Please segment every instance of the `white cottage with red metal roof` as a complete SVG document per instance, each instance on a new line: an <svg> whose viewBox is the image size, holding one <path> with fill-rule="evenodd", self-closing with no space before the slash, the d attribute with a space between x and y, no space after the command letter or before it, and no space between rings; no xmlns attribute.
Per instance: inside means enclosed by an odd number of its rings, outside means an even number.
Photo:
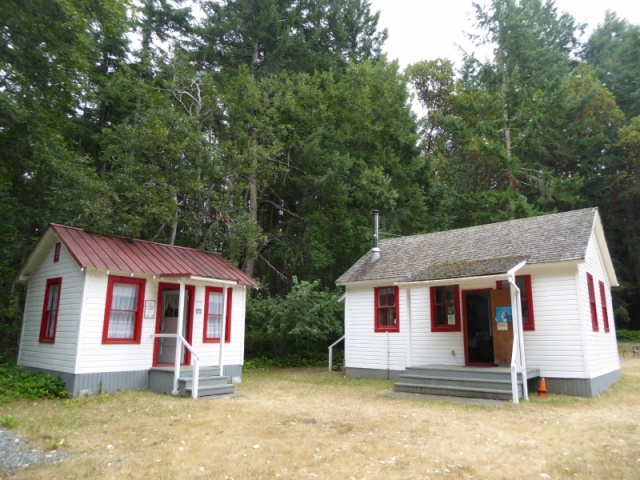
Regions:
<svg viewBox="0 0 640 480"><path fill-rule="evenodd" d="M610 288L618 285L597 208L574 211L434 233L382 240L337 280L337 284L345 287L345 370L348 377L398 378L395 390L407 392L512 399L527 398L529 388L537 388L539 377L545 378L548 391L583 396L597 395L618 380L620 371Z"/></svg>
<svg viewBox="0 0 640 480"><path fill-rule="evenodd" d="M229 393L233 391L233 381L242 378L247 287L256 287L256 282L238 268L227 263L221 255L194 249L92 233L73 227L51 224L44 232L40 241L19 273L19 281L28 283L18 360L19 365L61 377L73 396L120 390L143 389L200 396Z"/></svg>

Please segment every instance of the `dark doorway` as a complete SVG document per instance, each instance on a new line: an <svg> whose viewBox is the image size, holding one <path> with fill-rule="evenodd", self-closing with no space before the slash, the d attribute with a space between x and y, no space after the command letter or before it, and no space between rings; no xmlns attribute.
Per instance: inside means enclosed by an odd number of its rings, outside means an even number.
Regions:
<svg viewBox="0 0 640 480"><path fill-rule="evenodd" d="M467 364L484 365L494 365L493 338L491 315L491 305L490 290L479 290L477 291L467 291L463 292L465 320L465 326L466 360Z"/></svg>

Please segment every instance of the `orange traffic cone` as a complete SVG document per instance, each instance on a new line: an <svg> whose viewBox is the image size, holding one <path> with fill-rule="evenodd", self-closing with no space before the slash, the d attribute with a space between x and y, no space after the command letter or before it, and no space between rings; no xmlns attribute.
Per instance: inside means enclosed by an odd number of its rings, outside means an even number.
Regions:
<svg viewBox="0 0 640 480"><path fill-rule="evenodd" d="M547 388L546 387L546 382L544 377L543 376L540 380L538 389L537 391L538 397L546 397Z"/></svg>

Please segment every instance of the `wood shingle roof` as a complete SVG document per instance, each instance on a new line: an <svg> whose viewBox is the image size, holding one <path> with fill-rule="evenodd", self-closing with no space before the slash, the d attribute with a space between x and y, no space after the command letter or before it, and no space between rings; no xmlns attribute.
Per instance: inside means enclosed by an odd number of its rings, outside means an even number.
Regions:
<svg viewBox="0 0 640 480"><path fill-rule="evenodd" d="M380 258L373 262L371 250L361 258L335 282L339 285L359 281L370 281L386 279L397 281L421 281L489 275L504 273L525 259L528 264L560 262L584 259L597 215L597 208L591 208L541 216L433 233L381 240L380 245Z"/></svg>

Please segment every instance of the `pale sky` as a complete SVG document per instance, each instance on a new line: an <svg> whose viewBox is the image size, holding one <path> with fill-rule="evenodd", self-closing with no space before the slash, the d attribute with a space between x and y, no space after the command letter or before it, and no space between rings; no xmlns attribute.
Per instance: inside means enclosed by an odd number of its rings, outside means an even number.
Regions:
<svg viewBox="0 0 640 480"><path fill-rule="evenodd" d="M379 27L388 29L389 36L385 48L390 60L398 59L401 67L423 60L429 60L439 57L450 58L459 67L460 54L456 44L462 45L466 50L478 52L465 37L464 32L472 32L475 18L471 0L371 0L372 12L381 11ZM640 24L640 0L555 0L559 12L567 12L575 18L577 23L588 23L587 33L603 22L606 10L615 11L619 18L625 18L635 25ZM487 5L491 0L477 0L479 4ZM478 57L483 58L483 52Z"/></svg>

